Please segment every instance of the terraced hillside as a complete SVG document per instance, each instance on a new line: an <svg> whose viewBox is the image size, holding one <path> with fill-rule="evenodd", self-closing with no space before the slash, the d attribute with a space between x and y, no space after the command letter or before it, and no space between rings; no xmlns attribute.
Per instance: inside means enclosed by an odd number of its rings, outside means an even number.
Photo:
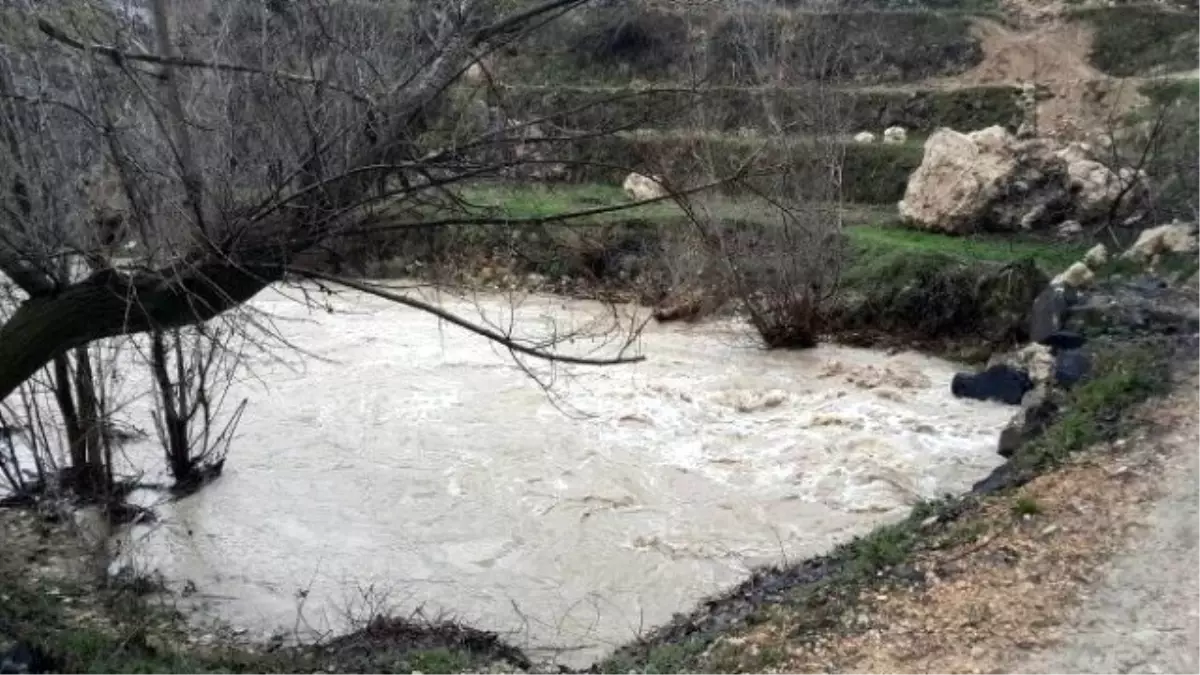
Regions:
<svg viewBox="0 0 1200 675"><path fill-rule="evenodd" d="M1094 140L1149 106L1188 106L1197 91L1197 7L1192 5L1122 3L1112 7L1060 6L1023 2L877 2L849 9L813 10L799 3L667 2L630 0L600 4L485 64L493 87L480 88L488 104L513 118L542 119L557 137L586 136L575 144L574 163L562 174L571 182L617 184L629 169L659 174L681 186L744 168L790 175L770 187L802 192L804 171L822 169L804 161L832 141L844 150L843 198L853 203L892 204L900 199L908 176L921 160L923 138L940 126L969 130L998 124L1015 130L1024 118L1017 95L1026 82L1038 87L1038 132ZM854 145L850 136L864 129L878 134L893 124L908 129L906 143Z"/></svg>

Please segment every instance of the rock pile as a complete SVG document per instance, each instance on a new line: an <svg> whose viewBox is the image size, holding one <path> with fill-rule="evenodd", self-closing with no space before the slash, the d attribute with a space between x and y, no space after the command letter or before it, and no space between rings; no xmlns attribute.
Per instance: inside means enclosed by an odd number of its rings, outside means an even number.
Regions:
<svg viewBox="0 0 1200 675"><path fill-rule="evenodd" d="M953 394L1020 404L1020 409L1000 435L998 453L1005 457L1011 457L1021 445L1039 434L1053 419L1062 404L1064 391L1087 379L1092 369L1092 359L1087 344L1089 335L1126 340L1162 336L1186 336L1194 342L1200 330L1200 313L1194 292L1174 287L1150 275L1132 280L1108 279L1086 289L1055 282L1044 289L1034 302L1029 333L1032 342L1019 350L992 358L984 372L978 374L962 373L955 376L952 386Z"/></svg>
<svg viewBox="0 0 1200 675"><path fill-rule="evenodd" d="M1087 335L1124 340L1166 336L1184 336L1195 342L1200 329L1200 312L1193 289L1176 288L1149 274L1129 281L1115 276L1098 282L1092 268L1102 267L1109 259L1107 248L1098 244L1045 287L1033 301L1029 327L1030 344L1014 352L993 357L982 373L957 373L951 384L953 395L1020 405L1020 409L1000 435L998 452L1008 458L1024 443L1042 432L1061 407L1064 391L1087 379L1093 369ZM1149 262L1162 253L1196 252L1197 248L1196 226L1179 223L1147 229L1120 258Z"/></svg>
<svg viewBox="0 0 1200 675"><path fill-rule="evenodd" d="M955 234L964 234L979 231L1014 231L1047 229L1072 219L1083 228L1090 224L1110 221L1110 215L1122 222L1137 222L1149 194L1146 174L1125 167L1115 171L1098 160L1088 145L1079 143L1063 145L1045 138L1020 139L998 125L966 134L945 128L937 130L925 143L923 161L910 178L903 201L898 204L901 218L912 227Z"/></svg>

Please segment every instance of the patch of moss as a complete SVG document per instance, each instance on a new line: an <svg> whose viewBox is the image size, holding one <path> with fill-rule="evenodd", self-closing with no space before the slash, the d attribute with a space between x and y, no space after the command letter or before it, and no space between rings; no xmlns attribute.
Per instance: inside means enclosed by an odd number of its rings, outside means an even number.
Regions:
<svg viewBox="0 0 1200 675"><path fill-rule="evenodd" d="M1015 501L1012 508L1013 514L1019 517L1038 515L1042 513L1042 507L1034 498L1022 495L1018 497Z"/></svg>

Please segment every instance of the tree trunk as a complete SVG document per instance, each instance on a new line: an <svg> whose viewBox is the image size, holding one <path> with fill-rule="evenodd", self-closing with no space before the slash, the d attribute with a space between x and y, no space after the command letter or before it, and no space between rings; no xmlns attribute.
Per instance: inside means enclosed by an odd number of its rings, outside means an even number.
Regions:
<svg viewBox="0 0 1200 675"><path fill-rule="evenodd" d="M76 410L68 355L63 354L53 357L54 377L54 390L56 401L63 419L68 441L70 459L72 467L81 469L87 463L86 441Z"/></svg>
<svg viewBox="0 0 1200 675"><path fill-rule="evenodd" d="M82 431L85 461L83 465L76 467L77 488L81 493L99 497L108 495L111 487L111 477L104 454L104 427L107 423L96 394L95 381L90 355L85 346L74 348L76 371L74 379L79 424Z"/></svg>
<svg viewBox="0 0 1200 675"><path fill-rule="evenodd" d="M6 397L40 369L70 349L104 338L201 323L247 301L268 285L282 277L281 267L266 266L251 270L231 263L196 266L174 280L148 276L130 277L112 272L99 273L62 289L53 295L26 300L0 329L0 400Z"/></svg>
<svg viewBox="0 0 1200 675"><path fill-rule="evenodd" d="M193 478L189 450L186 413L186 403L182 395L184 380L180 379L178 396L175 385L171 380L167 365L166 345L163 332L156 331L152 333L151 356L151 367L162 404L163 426L166 434L167 458L172 475L176 482L182 484Z"/></svg>

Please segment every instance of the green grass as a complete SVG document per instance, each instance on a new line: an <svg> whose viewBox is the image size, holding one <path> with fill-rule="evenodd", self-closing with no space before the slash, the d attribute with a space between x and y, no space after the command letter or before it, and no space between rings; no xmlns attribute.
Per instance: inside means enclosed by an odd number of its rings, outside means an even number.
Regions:
<svg viewBox="0 0 1200 675"><path fill-rule="evenodd" d="M1058 271L1078 260L1087 251L1084 246L995 235L981 236L952 236L909 229L897 226L863 225L848 229L850 240L865 254L875 257L886 251L945 255L956 259L1003 263L1025 258L1032 258L1046 271Z"/></svg>
<svg viewBox="0 0 1200 675"><path fill-rule="evenodd" d="M1064 404L1065 413L1038 438L1020 448L1010 461L1019 470L1029 472L1040 471L1054 466L1081 449L1109 438L1119 431L1122 413L1134 405L1164 391L1168 381L1164 356L1151 346L1121 345L1096 352L1093 378L1070 391Z"/></svg>
<svg viewBox="0 0 1200 675"><path fill-rule="evenodd" d="M912 230L895 225L890 208L873 205L847 204L845 210L846 233L856 258L877 260L888 255L898 256L927 254L947 257L959 261L977 261L1003 263L1031 257L1048 272L1057 272L1080 258L1087 248L1082 246L996 235L955 236ZM619 187L599 184L549 186L477 186L463 191L462 196L471 203L490 208L513 219L534 218L629 203ZM589 224L636 221L650 224L671 224L684 222L684 214L674 202L665 201L582 218L572 223ZM762 202L748 198L722 197L709 195L696 198L713 217L741 222L771 222L775 216Z"/></svg>
<svg viewBox="0 0 1200 675"><path fill-rule="evenodd" d="M766 136L680 130L646 130L610 135L574 144L570 160L572 176L579 183L619 183L630 168L645 172L647 166L664 175L699 181L708 176L730 176L747 169L758 176L744 182L773 195L788 199L805 193L808 187L822 185L826 178L826 163L818 158L840 153L842 157L842 195L845 201L893 206L903 197L908 179L923 159L923 140L915 135L903 144L858 144L845 137L834 138L809 135ZM723 185L723 194L746 193L746 185Z"/></svg>
<svg viewBox="0 0 1200 675"><path fill-rule="evenodd" d="M1016 499L1012 508L1014 515L1019 517L1028 516L1034 516L1042 513L1042 508L1035 498L1023 495Z"/></svg>

